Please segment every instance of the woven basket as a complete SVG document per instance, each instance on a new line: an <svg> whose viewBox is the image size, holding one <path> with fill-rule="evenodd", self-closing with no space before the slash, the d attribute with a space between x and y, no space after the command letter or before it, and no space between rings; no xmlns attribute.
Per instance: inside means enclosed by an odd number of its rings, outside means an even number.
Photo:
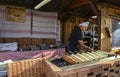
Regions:
<svg viewBox="0 0 120 77"><path fill-rule="evenodd" d="M40 77L42 74L42 59L31 59L27 60L17 61L12 63L8 63L8 77Z"/></svg>

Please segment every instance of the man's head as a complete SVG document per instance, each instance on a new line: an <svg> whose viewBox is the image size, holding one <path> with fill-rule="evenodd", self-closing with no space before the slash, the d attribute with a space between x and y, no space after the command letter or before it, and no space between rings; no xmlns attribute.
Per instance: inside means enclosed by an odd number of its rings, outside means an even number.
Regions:
<svg viewBox="0 0 120 77"><path fill-rule="evenodd" d="M88 29L89 23L88 21L84 22L83 22L79 24L79 26L82 31L86 31Z"/></svg>

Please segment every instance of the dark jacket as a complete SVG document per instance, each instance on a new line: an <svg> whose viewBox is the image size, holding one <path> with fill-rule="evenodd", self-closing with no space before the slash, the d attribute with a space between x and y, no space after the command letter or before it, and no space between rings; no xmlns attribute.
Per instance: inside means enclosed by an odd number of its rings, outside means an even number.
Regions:
<svg viewBox="0 0 120 77"><path fill-rule="evenodd" d="M78 44L78 40L82 40L83 39L82 35L83 37L81 29L79 28L81 27L75 27L72 31L68 40L68 42L66 46L66 50L67 52L72 51L73 52L77 51L77 47L79 43Z"/></svg>

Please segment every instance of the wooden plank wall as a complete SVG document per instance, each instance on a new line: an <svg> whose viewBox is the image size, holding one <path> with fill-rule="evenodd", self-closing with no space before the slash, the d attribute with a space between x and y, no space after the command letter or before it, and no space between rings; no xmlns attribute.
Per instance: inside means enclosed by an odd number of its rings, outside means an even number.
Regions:
<svg viewBox="0 0 120 77"><path fill-rule="evenodd" d="M99 9L101 10L101 44L100 49L105 51L109 51L107 52L111 51L112 47L112 19L114 16L109 15L109 11L108 10L111 6L111 5L104 3L103 3L99 5ZM106 27L108 27L110 32L111 37L109 38L105 30Z"/></svg>
<svg viewBox="0 0 120 77"><path fill-rule="evenodd" d="M33 38L0 38L0 43L6 43L17 42L18 44L18 46L33 46L43 44L56 44L56 40L54 39L47 39Z"/></svg>
<svg viewBox="0 0 120 77"><path fill-rule="evenodd" d="M86 19L81 17L75 16L71 16L64 24L64 36L62 36L64 39L64 44L66 44L68 39L71 32L74 27L79 25L79 23L84 21ZM71 19L74 18L74 22L71 22Z"/></svg>

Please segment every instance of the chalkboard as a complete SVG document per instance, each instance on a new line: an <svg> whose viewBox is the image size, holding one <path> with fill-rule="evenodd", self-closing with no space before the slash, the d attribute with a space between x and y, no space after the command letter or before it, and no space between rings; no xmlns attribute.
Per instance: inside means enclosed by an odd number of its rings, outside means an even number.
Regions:
<svg viewBox="0 0 120 77"><path fill-rule="evenodd" d="M120 47L120 20L114 19L112 21L112 46L113 48Z"/></svg>

